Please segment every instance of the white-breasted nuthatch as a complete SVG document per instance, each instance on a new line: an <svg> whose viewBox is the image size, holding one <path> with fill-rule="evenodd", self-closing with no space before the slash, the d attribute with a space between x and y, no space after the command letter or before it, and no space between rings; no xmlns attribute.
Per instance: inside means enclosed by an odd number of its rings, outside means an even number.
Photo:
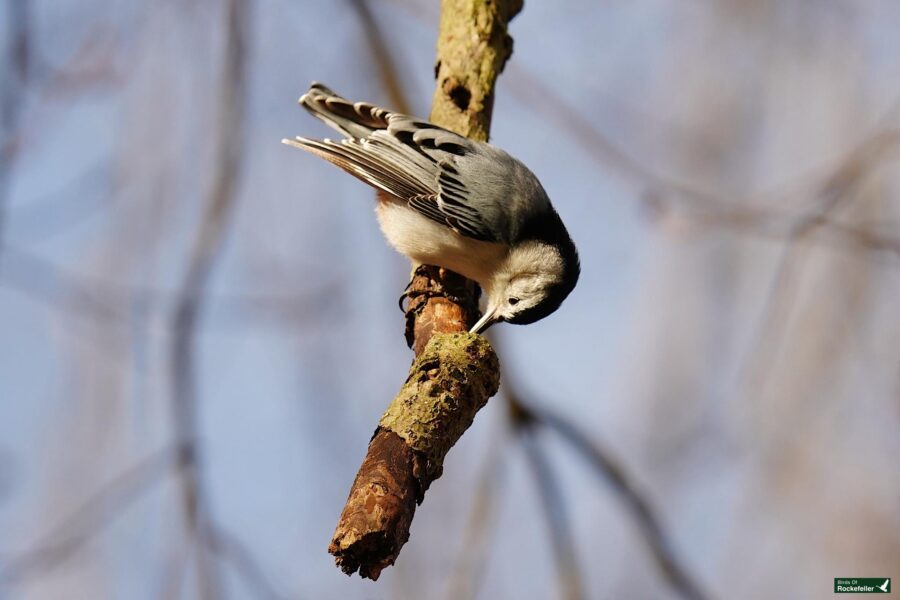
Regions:
<svg viewBox="0 0 900 600"><path fill-rule="evenodd" d="M474 141L430 123L362 102L351 103L317 82L298 101L308 111L347 137L339 141L297 138L283 142L318 155L380 191L376 212L382 229L390 244L414 263L434 265L450 269L478 283L487 297L487 309L471 331L480 333L495 322L530 324L553 313L574 288L581 272L576 247L536 176L519 161L488 143Z"/></svg>

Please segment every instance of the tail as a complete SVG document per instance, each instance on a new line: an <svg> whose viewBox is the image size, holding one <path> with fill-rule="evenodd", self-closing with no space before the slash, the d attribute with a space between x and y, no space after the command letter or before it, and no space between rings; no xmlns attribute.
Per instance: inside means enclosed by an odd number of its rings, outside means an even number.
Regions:
<svg viewBox="0 0 900 600"><path fill-rule="evenodd" d="M313 115L348 138L357 139L364 139L376 130L388 128L388 117L391 113L385 109L363 102L353 103L336 94L332 90L320 83L313 82L308 92L299 98L299 103Z"/></svg>
<svg viewBox="0 0 900 600"><path fill-rule="evenodd" d="M316 117L343 134L346 138L338 140L305 138L283 139L283 143L307 151L328 161L369 185L398 198L410 201L414 198L436 198L439 192L438 179L444 161L472 150L470 141L454 133L428 123L363 102L352 103L336 94L322 84L313 83L309 91L300 98L300 104Z"/></svg>

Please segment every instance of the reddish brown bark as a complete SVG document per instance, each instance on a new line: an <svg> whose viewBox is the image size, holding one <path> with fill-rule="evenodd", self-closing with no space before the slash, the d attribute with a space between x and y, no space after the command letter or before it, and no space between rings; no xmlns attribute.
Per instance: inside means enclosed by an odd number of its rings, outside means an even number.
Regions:
<svg viewBox="0 0 900 600"><path fill-rule="evenodd" d="M434 334L468 331L475 323L479 315L478 302L479 288L475 283L452 271L434 266L422 265L416 271L408 289L409 301L406 310L406 335L407 343L418 356Z"/></svg>
<svg viewBox="0 0 900 600"><path fill-rule="evenodd" d="M406 540L417 502L421 502L428 487L441 474L444 457L473 421L476 414L497 391L500 379L498 359L489 343L481 336L464 332L434 335L413 363L405 384L383 416L354 483L329 548L341 568L349 574L359 569L361 576L376 579L383 568L393 563Z"/></svg>
<svg viewBox="0 0 900 600"><path fill-rule="evenodd" d="M354 482L329 550L336 558L337 565L348 575L358 570L361 576L376 580L383 569L391 564L407 540L419 493L415 474L416 454L400 436L393 432L379 428L370 443L368 452Z"/></svg>

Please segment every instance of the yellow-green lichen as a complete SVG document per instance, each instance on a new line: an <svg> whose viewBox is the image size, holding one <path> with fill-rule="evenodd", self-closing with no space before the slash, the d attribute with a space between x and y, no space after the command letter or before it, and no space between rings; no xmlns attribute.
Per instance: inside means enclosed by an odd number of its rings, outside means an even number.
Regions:
<svg viewBox="0 0 900 600"><path fill-rule="evenodd" d="M432 103L431 121L471 138L485 142L488 138L495 81L512 51L512 39L507 32L508 21L522 9L522 0L443 0L437 47L438 64L435 72L438 83Z"/></svg>
<svg viewBox="0 0 900 600"><path fill-rule="evenodd" d="M491 346L483 336L469 333L435 334L412 365L405 384L382 417L380 427L395 432L426 459L425 473L421 474L425 486L440 475L443 457L472 423L477 412L499 388L499 362Z"/></svg>

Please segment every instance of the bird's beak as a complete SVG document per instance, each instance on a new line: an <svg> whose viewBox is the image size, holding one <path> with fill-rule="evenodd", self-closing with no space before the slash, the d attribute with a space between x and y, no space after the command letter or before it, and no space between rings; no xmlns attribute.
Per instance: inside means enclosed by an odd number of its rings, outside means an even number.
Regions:
<svg viewBox="0 0 900 600"><path fill-rule="evenodd" d="M489 308L485 313L471 329L469 333L474 333L479 334L483 332L494 323L502 319L496 318L495 317L498 307Z"/></svg>

